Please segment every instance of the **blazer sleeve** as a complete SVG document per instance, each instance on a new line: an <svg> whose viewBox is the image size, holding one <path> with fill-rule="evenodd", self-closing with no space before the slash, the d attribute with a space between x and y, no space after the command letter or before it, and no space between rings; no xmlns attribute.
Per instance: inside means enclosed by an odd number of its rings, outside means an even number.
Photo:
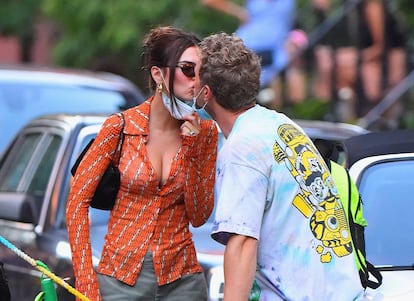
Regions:
<svg viewBox="0 0 414 301"><path fill-rule="evenodd" d="M89 206L95 190L103 174L115 155L123 120L118 115L112 115L106 119L95 140L81 161L72 182L66 206L66 216L68 235L72 253L72 259L75 278L76 279L75 286L79 291L92 300L101 300L99 292L97 277L93 267L88 214L89 210Z"/></svg>

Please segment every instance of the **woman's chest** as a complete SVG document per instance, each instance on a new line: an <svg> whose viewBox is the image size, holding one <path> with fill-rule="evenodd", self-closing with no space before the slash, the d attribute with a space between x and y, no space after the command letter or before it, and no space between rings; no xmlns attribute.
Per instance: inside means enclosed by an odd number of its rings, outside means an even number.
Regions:
<svg viewBox="0 0 414 301"><path fill-rule="evenodd" d="M154 144L149 143L147 137L127 136L125 138L119 167L121 171L121 185L125 187L130 191L141 191L146 190L159 192L163 189L175 190L182 189L184 181L184 161L180 144L171 145L166 140L164 144L160 143Z"/></svg>

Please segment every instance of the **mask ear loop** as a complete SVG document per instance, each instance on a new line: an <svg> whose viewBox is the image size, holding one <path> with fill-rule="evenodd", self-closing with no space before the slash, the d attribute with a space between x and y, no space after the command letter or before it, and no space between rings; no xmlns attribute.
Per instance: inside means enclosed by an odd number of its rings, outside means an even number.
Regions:
<svg viewBox="0 0 414 301"><path fill-rule="evenodd" d="M196 111L199 110L203 110L207 104L208 102L208 101L203 104L201 108L197 108L197 103L196 105L197 99L201 94L202 90L203 91L205 87L204 85L199 91L193 98L193 100L192 109Z"/></svg>
<svg viewBox="0 0 414 301"><path fill-rule="evenodd" d="M191 105L181 100L175 97L177 96L171 94L167 85L163 74L161 69L158 67L162 81L165 86L168 93L168 96L170 100L170 108L172 112L175 109L177 109L181 115L182 108L181 110L179 103L178 105L178 102L181 102L188 106L190 106ZM158 87L157 85L157 91L161 92L159 93L161 94L163 93L162 88L162 83L160 83ZM191 106L194 112L195 111L197 110L192 107L196 105L193 103ZM198 93L197 98L201 93L202 90L200 90L199 95ZM161 87L161 89L158 88Z"/></svg>
<svg viewBox="0 0 414 301"><path fill-rule="evenodd" d="M168 93L168 97L169 97L171 101L170 102L171 110L173 110L174 106L176 106L175 96L171 97L172 96L170 92L167 84L166 83L162 70L158 67L157 67L160 73L161 79L162 79L162 83L159 83L157 87L157 91L161 94L163 93L163 86L164 84Z"/></svg>

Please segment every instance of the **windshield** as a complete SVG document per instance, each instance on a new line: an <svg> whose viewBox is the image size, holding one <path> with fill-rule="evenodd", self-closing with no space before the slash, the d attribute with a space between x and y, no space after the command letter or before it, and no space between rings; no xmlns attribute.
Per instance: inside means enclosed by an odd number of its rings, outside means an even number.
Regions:
<svg viewBox="0 0 414 301"><path fill-rule="evenodd" d="M61 113L110 113L118 111L126 105L126 101L122 94L117 91L74 86L60 85L30 84L12 83L0 83L0 138L0 155L4 149L18 131L28 122L34 118L44 114Z"/></svg>
<svg viewBox="0 0 414 301"><path fill-rule="evenodd" d="M367 259L377 266L411 266L414 262L414 236L410 231L414 226L414 220L412 216L414 209L413 195L414 179L414 161L399 161L378 163L370 167L363 173L359 188L364 204L364 214L368 222L368 226L365 231Z"/></svg>

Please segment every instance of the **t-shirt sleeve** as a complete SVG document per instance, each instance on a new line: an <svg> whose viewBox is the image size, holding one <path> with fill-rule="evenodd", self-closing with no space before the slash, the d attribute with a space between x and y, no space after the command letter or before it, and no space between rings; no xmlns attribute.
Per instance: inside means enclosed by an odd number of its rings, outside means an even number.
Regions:
<svg viewBox="0 0 414 301"><path fill-rule="evenodd" d="M217 207L211 237L222 244L227 244L229 237L234 234L243 235L259 239L262 220L265 205L268 182L267 178L264 173L250 165L243 164L246 162L238 163L237 160L230 160L230 163L223 166L222 170L217 170L217 181L219 184L216 188Z"/></svg>

